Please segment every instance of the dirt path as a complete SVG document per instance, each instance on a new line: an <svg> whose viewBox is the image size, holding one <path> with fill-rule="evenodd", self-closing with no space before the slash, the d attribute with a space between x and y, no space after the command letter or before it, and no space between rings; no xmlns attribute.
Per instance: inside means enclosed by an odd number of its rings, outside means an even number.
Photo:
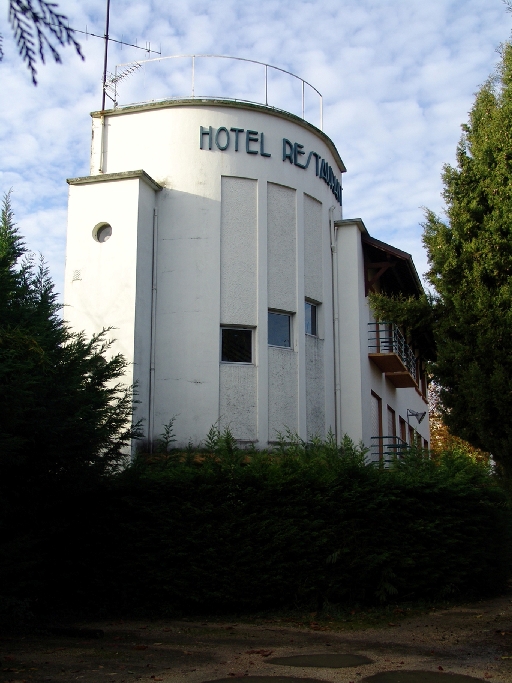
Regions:
<svg viewBox="0 0 512 683"><path fill-rule="evenodd" d="M1 672L0 681L36 683L51 681L115 682L152 681L197 683L228 677L234 678L249 675L299 676L340 683L356 683L364 677L380 671L403 669L418 669L466 674L493 683L512 683L512 595L475 603L403 619L382 627L340 632L339 625L325 623L306 628L274 620L263 623L223 622L178 620L151 622L107 622L80 625L85 627L103 629L105 638L61 637L41 634L0 639ZM352 653L365 655L373 660L372 664L345 669L294 668L272 664L272 657L308 653Z"/></svg>

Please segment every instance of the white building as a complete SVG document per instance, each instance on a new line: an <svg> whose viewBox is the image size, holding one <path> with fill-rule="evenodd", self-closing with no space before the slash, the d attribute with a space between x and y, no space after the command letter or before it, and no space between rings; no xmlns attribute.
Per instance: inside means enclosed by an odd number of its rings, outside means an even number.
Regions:
<svg viewBox="0 0 512 683"><path fill-rule="evenodd" d="M422 289L410 256L370 237L361 219L341 219L341 175L346 169L332 141L322 131L297 116L264 106L232 101L194 98L151 103L92 113L91 176L70 179L65 296L65 314L72 327L90 334L114 326L115 346L131 363L125 382L139 385L136 418L143 417L146 435L156 438L173 415L178 446L203 440L212 424L228 425L237 440L264 448L288 429L305 439L334 430L339 440L344 433L382 453L394 436L429 442L428 419L418 422L418 415L428 410L422 366L394 329L381 325L377 335L366 297L368 290L384 284L388 291L416 293Z"/></svg>

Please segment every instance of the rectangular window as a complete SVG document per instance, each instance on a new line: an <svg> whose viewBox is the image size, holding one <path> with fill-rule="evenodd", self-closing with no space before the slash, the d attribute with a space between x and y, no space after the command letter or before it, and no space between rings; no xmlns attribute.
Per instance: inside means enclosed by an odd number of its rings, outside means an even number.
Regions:
<svg viewBox="0 0 512 683"><path fill-rule="evenodd" d="M413 447L416 445L415 438L415 431L414 429L410 424L408 428L409 436L409 441L408 439L409 446Z"/></svg>
<svg viewBox="0 0 512 683"><path fill-rule="evenodd" d="M317 306L307 301L305 303L305 333L314 336L318 336L317 325Z"/></svg>
<svg viewBox="0 0 512 683"><path fill-rule="evenodd" d="M380 397L372 391L371 394L371 415L372 437L373 450L375 455L377 455L380 460L383 455L382 430L382 402Z"/></svg>
<svg viewBox="0 0 512 683"><path fill-rule="evenodd" d="M405 443L407 442L407 426L405 420L401 417L399 418L400 428L400 436L401 440Z"/></svg>
<svg viewBox="0 0 512 683"><path fill-rule="evenodd" d="M226 327L221 329L221 361L231 363L252 363L252 338L253 334L251 329L235 328L230 328Z"/></svg>
<svg viewBox="0 0 512 683"><path fill-rule="evenodd" d="M291 315L269 311L268 314L268 345L273 346L291 348Z"/></svg>
<svg viewBox="0 0 512 683"><path fill-rule="evenodd" d="M426 372L424 367L422 367L421 376L421 392L424 399L427 399L427 385L428 385Z"/></svg>
<svg viewBox="0 0 512 683"><path fill-rule="evenodd" d="M394 437L396 436L396 428L395 411L388 406L387 409L387 422L388 420L387 429L387 436ZM392 442L394 443L394 439Z"/></svg>

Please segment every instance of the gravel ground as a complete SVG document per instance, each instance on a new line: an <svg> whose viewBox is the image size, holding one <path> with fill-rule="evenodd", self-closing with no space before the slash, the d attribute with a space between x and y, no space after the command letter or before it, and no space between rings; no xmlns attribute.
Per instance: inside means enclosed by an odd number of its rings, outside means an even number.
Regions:
<svg viewBox="0 0 512 683"><path fill-rule="evenodd" d="M325 620L305 627L275 619L253 623L204 620L176 620L147 622L127 621L84 623L75 626L104 630L104 638L58 636L45 633L0 638L1 681L12 683L59 681L69 681L127 683L133 681L153 681L197 683L219 679L252 676L291 676L343 683L355 683L374 673L393 670L422 670L469 675L491 683L512 683L512 596L508 595L490 600L437 610L418 616L400 618L389 624L371 628L344 630L342 624ZM271 661L276 656L347 653L365 655L374 663L348 668L291 667L276 664Z"/></svg>

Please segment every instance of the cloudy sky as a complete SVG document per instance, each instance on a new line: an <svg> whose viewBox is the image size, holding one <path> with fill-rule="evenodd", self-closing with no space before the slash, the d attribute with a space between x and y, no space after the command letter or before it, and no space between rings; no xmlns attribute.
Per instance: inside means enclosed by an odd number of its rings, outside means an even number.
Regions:
<svg viewBox="0 0 512 683"><path fill-rule="evenodd" d="M205 53L237 56L266 62L298 74L324 94L324 131L333 139L348 170L344 177L344 217L362 217L371 235L412 253L420 274L428 267L421 243L422 206L442 213L440 172L444 163L453 163L461 125L466 119L477 88L483 83L497 62L496 46L510 37L512 15L507 13L502 0L264 0L256 2L196 0L111 0L111 35L125 41L150 46L166 55ZM30 249L46 256L59 293L63 288L68 178L89 174L90 112L100 109L103 44L99 39L78 35L86 58L83 63L69 47L61 51L64 63L38 67L39 86L33 87L27 68L20 62L7 20L7 0L3 0L0 29L4 36L4 59L0 66L0 193L13 187L13 204L18 224ZM170 60L149 65L120 85L119 103L178 95L190 95L190 66L188 60ZM261 67L223 69L204 60L198 66L196 94L258 97L263 93ZM104 32L105 0L55 0L73 27L99 34ZM299 92L291 81L274 80L269 90L275 104L294 111L300 105ZM112 45L109 66L146 57L144 51ZM311 93L307 93L307 112L314 124L318 123L318 105Z"/></svg>

